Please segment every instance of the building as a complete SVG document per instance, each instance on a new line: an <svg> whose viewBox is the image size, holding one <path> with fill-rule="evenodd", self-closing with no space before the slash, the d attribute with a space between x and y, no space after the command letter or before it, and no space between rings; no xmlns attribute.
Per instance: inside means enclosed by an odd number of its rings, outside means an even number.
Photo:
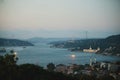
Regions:
<svg viewBox="0 0 120 80"><path fill-rule="evenodd" d="M92 50L91 45L89 49L83 49L83 52L90 52L90 53L94 52L98 52L100 50L99 46L97 49L93 49Z"/></svg>
<svg viewBox="0 0 120 80"><path fill-rule="evenodd" d="M58 72L67 73L67 66L62 64L58 64L60 65L57 65L55 71Z"/></svg>

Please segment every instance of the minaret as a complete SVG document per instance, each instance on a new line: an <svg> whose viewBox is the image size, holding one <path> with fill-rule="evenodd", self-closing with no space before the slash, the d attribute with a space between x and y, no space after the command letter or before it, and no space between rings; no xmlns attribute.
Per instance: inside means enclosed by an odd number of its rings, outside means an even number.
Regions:
<svg viewBox="0 0 120 80"><path fill-rule="evenodd" d="M94 58L94 63L96 63L96 58Z"/></svg>
<svg viewBox="0 0 120 80"><path fill-rule="evenodd" d="M90 64L88 65L92 66L92 58L90 58Z"/></svg>
<svg viewBox="0 0 120 80"><path fill-rule="evenodd" d="M98 51L101 49L98 47L97 50Z"/></svg>
<svg viewBox="0 0 120 80"><path fill-rule="evenodd" d="M89 49L92 50L91 45Z"/></svg>
<svg viewBox="0 0 120 80"><path fill-rule="evenodd" d="M96 63L96 58L90 58L90 64L88 65L93 66L93 63Z"/></svg>

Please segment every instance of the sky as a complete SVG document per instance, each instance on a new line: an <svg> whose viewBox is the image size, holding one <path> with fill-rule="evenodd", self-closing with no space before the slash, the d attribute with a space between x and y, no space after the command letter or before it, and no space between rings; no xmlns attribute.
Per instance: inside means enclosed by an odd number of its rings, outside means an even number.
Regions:
<svg viewBox="0 0 120 80"><path fill-rule="evenodd" d="M38 37L51 38L49 37L56 38L83 38L87 37L85 35L86 31L88 34L88 38L104 38L108 36L113 35L120 34L120 0L0 0L0 37L7 38L28 39L26 38Z"/></svg>

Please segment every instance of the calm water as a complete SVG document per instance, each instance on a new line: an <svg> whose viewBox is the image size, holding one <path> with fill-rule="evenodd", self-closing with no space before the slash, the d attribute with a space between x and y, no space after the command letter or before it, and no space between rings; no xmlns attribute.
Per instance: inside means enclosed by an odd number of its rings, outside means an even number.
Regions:
<svg viewBox="0 0 120 80"><path fill-rule="evenodd" d="M41 43L37 44L34 46L24 48L22 47L10 47L6 49L15 49L13 50L17 51L19 59L18 62L18 64L29 63L37 64L42 66L44 67L49 63L51 62L55 64L72 64L70 63L84 64L89 63L90 56L91 57L93 57L97 59L97 61L116 61L120 60L119 57L111 56L105 56L98 54L91 53L75 52L71 52L65 49L55 48L49 48L49 45L48 45L44 43ZM72 53L73 54L77 56L74 58L71 57Z"/></svg>

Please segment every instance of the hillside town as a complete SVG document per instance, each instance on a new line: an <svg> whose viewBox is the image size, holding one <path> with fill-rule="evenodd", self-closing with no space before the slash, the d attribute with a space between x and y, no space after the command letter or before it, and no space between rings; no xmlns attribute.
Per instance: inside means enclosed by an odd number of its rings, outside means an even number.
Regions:
<svg viewBox="0 0 120 80"><path fill-rule="evenodd" d="M64 74L71 75L75 76L75 75L79 76L82 75L93 76L97 79L100 79L98 78L108 76L109 78L113 78L113 80L119 80L120 78L120 62L94 62L96 63L92 63L83 65L73 64L67 65L61 64L57 65L53 68L52 66L47 68L49 69L47 70L52 69L54 70L52 71L59 72L60 72ZM54 65L52 63L49 64Z"/></svg>

